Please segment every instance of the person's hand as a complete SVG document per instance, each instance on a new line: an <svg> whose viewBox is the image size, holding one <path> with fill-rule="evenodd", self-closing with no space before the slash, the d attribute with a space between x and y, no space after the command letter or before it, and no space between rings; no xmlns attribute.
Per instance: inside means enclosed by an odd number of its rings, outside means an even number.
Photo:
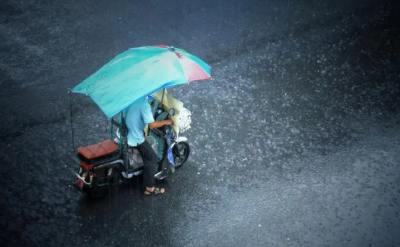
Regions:
<svg viewBox="0 0 400 247"><path fill-rule="evenodd" d="M172 125L173 124L173 120L171 119L167 119L166 121L165 119L165 124L168 125Z"/></svg>

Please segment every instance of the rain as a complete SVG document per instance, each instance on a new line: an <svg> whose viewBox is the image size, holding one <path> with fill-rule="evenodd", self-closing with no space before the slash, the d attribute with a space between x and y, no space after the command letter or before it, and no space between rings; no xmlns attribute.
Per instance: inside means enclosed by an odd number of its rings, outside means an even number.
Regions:
<svg viewBox="0 0 400 247"><path fill-rule="evenodd" d="M399 72L400 56L399 1L292 0L148 1L93 1L3 0L0 5L0 111L2 116L0 134L0 246L239 246L400 246L400 79ZM89 199L74 186L78 166L74 161L76 147L97 143L109 137L110 130L108 118L89 97L68 92L117 55L133 47L162 44L177 47L196 55L212 67L212 80L198 81L168 89L169 93L180 100L192 114L191 128L184 133L191 147L190 160L159 185L166 188L165 195L143 196L143 178L135 177L98 199Z"/></svg>

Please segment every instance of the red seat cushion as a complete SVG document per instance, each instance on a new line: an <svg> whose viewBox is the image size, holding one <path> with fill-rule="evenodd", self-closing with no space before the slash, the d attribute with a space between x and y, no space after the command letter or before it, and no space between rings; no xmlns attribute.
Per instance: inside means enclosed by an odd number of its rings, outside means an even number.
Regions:
<svg viewBox="0 0 400 247"><path fill-rule="evenodd" d="M87 159L92 159L105 155L110 154L117 151L119 147L113 140L109 139L108 139L99 143L86 146L87 147L80 147L76 150Z"/></svg>

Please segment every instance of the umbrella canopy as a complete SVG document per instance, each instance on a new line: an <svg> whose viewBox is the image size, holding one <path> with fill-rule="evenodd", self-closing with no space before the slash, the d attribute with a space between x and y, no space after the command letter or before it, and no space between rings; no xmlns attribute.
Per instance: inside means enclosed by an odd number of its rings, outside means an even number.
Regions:
<svg viewBox="0 0 400 247"><path fill-rule="evenodd" d="M108 118L110 118L123 110L139 99L167 87L188 83L189 81L211 79L211 68L204 61L182 49L159 45L134 48L128 50L118 55L96 72L72 89L72 92L85 94L90 96L93 100L103 111Z"/></svg>

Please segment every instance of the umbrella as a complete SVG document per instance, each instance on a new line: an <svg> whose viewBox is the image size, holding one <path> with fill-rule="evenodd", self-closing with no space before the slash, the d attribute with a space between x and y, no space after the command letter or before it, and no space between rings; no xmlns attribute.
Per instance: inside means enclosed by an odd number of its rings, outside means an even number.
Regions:
<svg viewBox="0 0 400 247"><path fill-rule="evenodd" d="M91 97L94 102L99 106L108 118L112 117L134 103L135 101L162 89L172 86L188 83L192 81L211 79L211 68L204 61L182 49L161 45L132 48L118 55L96 72L90 76L71 90L72 92L85 94Z"/></svg>

